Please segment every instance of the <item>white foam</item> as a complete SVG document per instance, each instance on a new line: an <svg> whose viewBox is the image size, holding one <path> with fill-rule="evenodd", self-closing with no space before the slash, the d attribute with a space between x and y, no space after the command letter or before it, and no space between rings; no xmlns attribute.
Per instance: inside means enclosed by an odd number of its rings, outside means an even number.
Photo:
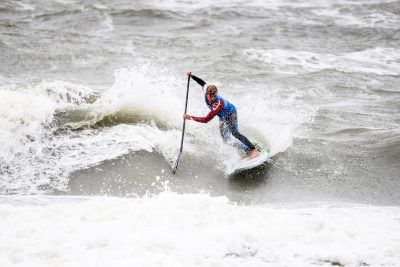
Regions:
<svg viewBox="0 0 400 267"><path fill-rule="evenodd" d="M56 148L54 152L60 156L54 160L58 163L53 169L63 171L58 174L58 178L65 177L65 175L74 171L96 165L103 161L117 158L130 152L139 151L147 151L149 152L158 151L172 164L178 152L178 141L180 137L180 131L174 130L162 131L154 125L142 124L131 125L121 124L116 126L104 129L100 131L96 130L85 130L66 136L61 136L55 140ZM62 184L58 179L56 188L60 189L67 184L66 180ZM186 147L186 151L191 151L191 147L189 143Z"/></svg>
<svg viewBox="0 0 400 267"><path fill-rule="evenodd" d="M355 52L331 54L331 53L326 54L303 51L299 51L276 49L269 50L255 49L248 49L244 51L245 56L250 60L256 60L264 62L272 71L289 74L294 74L314 72L330 69L335 69L338 71L351 73L353 72L377 74L378 75L400 75L400 50L393 48L382 48L378 47L376 48Z"/></svg>
<svg viewBox="0 0 400 267"><path fill-rule="evenodd" d="M157 69L150 63L136 67L120 69L115 71L115 82L111 88L103 92L102 96L93 106L93 114L96 122L101 117L106 115L113 114L119 111L135 114L142 114L150 117L156 120L161 121L170 126L174 126L181 122L181 116L176 117L183 112L182 101L178 100L184 98L185 89L186 85L179 82L166 75L164 76L162 71ZM177 95L181 96L178 99Z"/></svg>
<svg viewBox="0 0 400 267"><path fill-rule="evenodd" d="M46 131L45 126L49 126L53 118L54 111L59 108L67 108L82 103L84 97L91 93L88 89L82 90L82 86L75 86L69 83L61 82L44 82L35 87L29 86L22 88L17 88L14 86L4 86L0 88L0 113L2 114L0 118L0 129L1 133L0 144L2 148L0 152L0 157L3 162L8 162L13 159L13 155L27 151L19 144L24 144L32 140L40 139L43 133Z"/></svg>
<svg viewBox="0 0 400 267"><path fill-rule="evenodd" d="M345 266L398 266L400 262L400 209L396 207L383 207L346 204L307 204L251 206L239 206L229 203L226 197L215 198L200 194L188 194L182 195L166 192L152 198L134 199L106 198L36 197L0 197L0 212L1 224L0 239L7 242L0 242L0 266L7 266L140 266L322 266L331 266L336 263Z"/></svg>
<svg viewBox="0 0 400 267"><path fill-rule="evenodd" d="M148 126L141 125L138 127L145 127L145 131L125 133L127 136L132 135L139 136L148 140L154 140L154 148L161 152L169 162L174 161L179 148L180 132L186 89L186 84L184 80L175 80L166 70L160 69L148 62L147 62L138 67L125 68L115 71L115 82L112 87L103 92L99 100L92 105L90 117L93 124L100 120L105 116L117 113L126 114L134 114L145 119L158 122L170 129L161 131L155 124ZM187 152L191 149L190 144L186 144ZM190 136L188 136L186 141L190 141ZM119 130L114 127L115 131Z"/></svg>
<svg viewBox="0 0 400 267"><path fill-rule="evenodd" d="M248 93L250 89L245 85L239 85L238 92L231 99L236 105L238 109L239 127L241 132L248 133L253 142L257 143L264 148L269 149L270 155L273 156L288 149L292 144L293 136L304 136L307 132L306 126L312 122L315 112L315 107L298 102L297 99L303 96L304 92L299 91L294 88L282 88L272 83ZM285 98L284 91L289 92L289 96Z"/></svg>
<svg viewBox="0 0 400 267"><path fill-rule="evenodd" d="M38 193L41 186L62 190L66 189L68 182L67 177L71 172L98 164L105 160L112 159L130 152L142 150L160 152L171 165L178 154L180 135L180 126L182 122L183 104L180 100L184 99L185 83L177 85L174 80L159 70L151 69L155 66L145 65L139 68L123 69L116 71L116 80L113 86L101 94L100 98L95 103L86 103L85 99L95 93L88 87L62 82L44 82L36 86L4 86L0 91L1 111L0 124L1 128L0 143L3 149L0 151L1 167L0 191L18 193ZM53 131L58 127L54 122L54 114L61 111L71 114L74 112L83 113L67 124L75 127L92 125L109 115L118 114L137 115L146 119L159 122L167 128L162 131L153 123L130 125L120 124L109 128L78 131L54 135ZM192 137L186 136L185 152L191 152L190 141Z"/></svg>
<svg viewBox="0 0 400 267"><path fill-rule="evenodd" d="M43 173L48 167L48 153L51 153L52 143L49 139L54 126L52 125L54 113L59 109L67 109L85 103L84 98L92 93L88 88L81 86L63 82L43 82L36 86L27 85L23 87L9 86L0 87L0 144L1 148L0 153L1 172L0 187L1 191L18 189L23 183L24 187L31 187L30 183L35 180L34 184L40 184L42 179L34 174ZM44 179L49 181L50 177Z"/></svg>

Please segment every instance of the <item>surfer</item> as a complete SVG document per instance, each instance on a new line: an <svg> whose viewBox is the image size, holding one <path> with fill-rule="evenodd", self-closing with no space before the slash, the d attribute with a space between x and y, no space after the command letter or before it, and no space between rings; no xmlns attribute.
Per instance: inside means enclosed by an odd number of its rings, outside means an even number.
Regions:
<svg viewBox="0 0 400 267"><path fill-rule="evenodd" d="M206 82L189 72L186 74L199 84L205 92L205 101L210 110L210 112L204 117L197 117L186 114L182 115L184 119L198 121L196 122L206 123L213 119L217 115L219 118L219 123L220 133L224 142L229 143L232 134L238 141L234 142L232 145L245 153L248 159L254 158L260 155L260 153L252 143L248 139L248 138L241 134L238 129L237 114L236 108L234 105L218 95L218 91L216 85L206 85Z"/></svg>

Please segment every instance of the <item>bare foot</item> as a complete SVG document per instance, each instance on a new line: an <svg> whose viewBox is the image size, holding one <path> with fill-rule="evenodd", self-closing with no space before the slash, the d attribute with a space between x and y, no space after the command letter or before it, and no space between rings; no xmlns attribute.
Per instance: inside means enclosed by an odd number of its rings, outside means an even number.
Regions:
<svg viewBox="0 0 400 267"><path fill-rule="evenodd" d="M253 149L255 150L250 151L247 156L248 161L250 159L252 159L260 155L260 153L257 149Z"/></svg>

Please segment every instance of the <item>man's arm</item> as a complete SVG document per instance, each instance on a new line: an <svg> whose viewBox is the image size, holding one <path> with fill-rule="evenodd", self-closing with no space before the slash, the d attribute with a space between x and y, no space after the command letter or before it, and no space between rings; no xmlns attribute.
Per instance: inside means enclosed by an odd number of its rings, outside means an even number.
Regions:
<svg viewBox="0 0 400 267"><path fill-rule="evenodd" d="M207 83L205 81L198 77L194 75L191 75L192 79L196 81L201 87L205 87L203 86Z"/></svg>
<svg viewBox="0 0 400 267"><path fill-rule="evenodd" d="M193 76L191 72L188 72L187 75L189 76L195 81L202 87L203 91L205 90L204 86L206 85L206 82L200 78L194 75Z"/></svg>
<svg viewBox="0 0 400 267"><path fill-rule="evenodd" d="M213 105L213 109L204 117L200 117L190 116L191 119L195 121L203 123L207 123L215 117L219 111L223 109L224 105L224 101L221 99Z"/></svg>

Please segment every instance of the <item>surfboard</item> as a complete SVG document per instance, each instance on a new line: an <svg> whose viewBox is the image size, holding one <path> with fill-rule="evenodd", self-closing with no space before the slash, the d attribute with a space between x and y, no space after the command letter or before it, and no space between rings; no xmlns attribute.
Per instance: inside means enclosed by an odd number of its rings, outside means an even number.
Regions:
<svg viewBox="0 0 400 267"><path fill-rule="evenodd" d="M254 158L250 159L245 158L236 163L229 174L230 175L235 175L247 170L249 170L259 166L263 164L268 160L269 156L269 154L267 150L260 150L260 155Z"/></svg>

